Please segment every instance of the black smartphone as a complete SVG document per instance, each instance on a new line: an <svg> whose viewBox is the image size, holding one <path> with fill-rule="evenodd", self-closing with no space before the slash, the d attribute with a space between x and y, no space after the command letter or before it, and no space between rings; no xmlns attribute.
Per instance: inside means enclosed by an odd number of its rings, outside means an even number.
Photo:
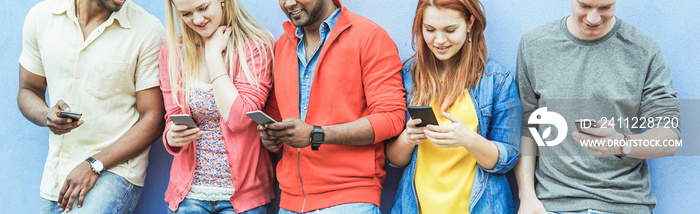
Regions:
<svg viewBox="0 0 700 214"><path fill-rule="evenodd" d="M438 122L431 107L429 106L409 106L407 107L410 117L416 119L414 118L419 118L423 121L421 123L416 126L420 127L427 126L428 124L437 125L438 125Z"/></svg>
<svg viewBox="0 0 700 214"><path fill-rule="evenodd" d="M73 112L65 111L60 111L58 115L58 117L65 118L69 118L73 120L74 122L80 120L82 113Z"/></svg>
<svg viewBox="0 0 700 214"><path fill-rule="evenodd" d="M171 115L169 116L171 120L174 124L179 125L186 125L188 129L189 128L193 128L197 127L196 124L189 114L176 114L175 115Z"/></svg>
<svg viewBox="0 0 700 214"><path fill-rule="evenodd" d="M247 116L257 123L261 125L267 124L270 123L274 123L278 122L263 112L259 110L257 110L255 111L247 112L246 115Z"/></svg>
<svg viewBox="0 0 700 214"><path fill-rule="evenodd" d="M574 121L576 127L579 132L581 132L581 129L584 128L598 128L597 123L597 121L593 119L578 119Z"/></svg>

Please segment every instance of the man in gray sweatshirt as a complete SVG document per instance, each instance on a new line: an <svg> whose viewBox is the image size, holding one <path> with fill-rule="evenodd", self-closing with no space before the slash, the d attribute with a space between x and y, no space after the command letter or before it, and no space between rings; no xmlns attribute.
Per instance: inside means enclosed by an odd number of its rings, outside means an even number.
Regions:
<svg viewBox="0 0 700 214"><path fill-rule="evenodd" d="M646 159L651 159L674 155L678 151L680 135L680 113L679 102L671 82L671 72L664 56L656 40L615 16L616 0L572 0L572 15L546 24L524 34L520 43L517 65L517 81L524 112L521 148L523 155L515 169L521 203L519 213L651 213L657 200L651 192L649 169ZM576 119L596 119L598 128L584 128L593 124L583 124L584 129L577 131Z"/></svg>

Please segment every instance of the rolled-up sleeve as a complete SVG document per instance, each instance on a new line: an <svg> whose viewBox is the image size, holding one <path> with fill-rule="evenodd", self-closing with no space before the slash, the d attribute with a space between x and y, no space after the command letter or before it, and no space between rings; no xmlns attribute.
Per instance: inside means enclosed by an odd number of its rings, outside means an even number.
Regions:
<svg viewBox="0 0 700 214"><path fill-rule="evenodd" d="M370 114L366 117L370 122L374 131L376 144L399 134L403 129L405 121L405 114L406 106L404 98L405 92L402 84L401 71L402 67L397 48L389 36L387 32L379 27L372 32L369 40L361 54L362 58L362 79Z"/></svg>
<svg viewBox="0 0 700 214"><path fill-rule="evenodd" d="M240 61L236 60L235 66L237 70L233 83L240 95L233 101L228 118L225 118L225 124L232 130L237 130L244 127L242 124L249 124L251 119L244 115L247 111L262 110L268 97L272 83L271 68L272 54L268 47L264 45L258 46L251 42L245 47L246 57L246 64L250 72L253 81L257 81L257 83L251 83L248 78L239 65Z"/></svg>
<svg viewBox="0 0 700 214"><path fill-rule="evenodd" d="M670 69L663 53L657 43L655 55L653 55L648 69L642 94L642 99L640 113L640 117L650 117L673 118L677 118L679 126L669 127L680 137L681 135L680 124L680 103L675 90L672 85L672 78Z"/></svg>
<svg viewBox="0 0 700 214"><path fill-rule="evenodd" d="M154 22L150 33L146 35L142 49L139 52L135 73L135 90L139 91L159 86L159 53L163 44L165 36L165 30L160 22Z"/></svg>
<svg viewBox="0 0 700 214"><path fill-rule="evenodd" d="M23 30L23 36L22 51L19 60L20 65L30 72L40 76L45 76L38 41L38 24L39 26L37 7L33 7L28 13L25 19Z"/></svg>
<svg viewBox="0 0 700 214"><path fill-rule="evenodd" d="M485 172L502 174L507 172L514 168L521 156L520 151L520 142L522 118L522 107L513 75L508 75L503 78L503 84L498 84L502 87L498 87L495 96L493 114L487 137L490 140L498 147L499 155L498 161L496 165L493 169L485 169Z"/></svg>

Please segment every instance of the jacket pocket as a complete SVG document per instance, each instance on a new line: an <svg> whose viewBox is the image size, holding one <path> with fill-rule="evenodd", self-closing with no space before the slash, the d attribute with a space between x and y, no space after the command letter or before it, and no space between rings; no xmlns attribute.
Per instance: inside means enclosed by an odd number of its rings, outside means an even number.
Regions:
<svg viewBox="0 0 700 214"><path fill-rule="evenodd" d="M89 80L88 87L88 93L102 100L115 96L121 92L125 76L127 72L128 63L124 62L111 61L107 60L94 59L91 64L91 70L88 75Z"/></svg>
<svg viewBox="0 0 700 214"><path fill-rule="evenodd" d="M481 105L479 109L479 110L481 113L482 118L480 118L484 121L479 125L484 124L487 126L491 123L490 122L492 115L493 103L486 103L488 104Z"/></svg>

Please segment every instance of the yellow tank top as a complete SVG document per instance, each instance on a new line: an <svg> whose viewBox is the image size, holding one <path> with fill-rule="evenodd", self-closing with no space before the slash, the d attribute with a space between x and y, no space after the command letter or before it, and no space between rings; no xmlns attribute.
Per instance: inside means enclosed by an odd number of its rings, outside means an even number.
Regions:
<svg viewBox="0 0 700 214"><path fill-rule="evenodd" d="M469 200L477 166L476 160L473 157L464 147L452 148L441 148L434 145L429 139L418 146L417 155L417 164L415 174L415 186L419 207L420 213L448 213L452 214L459 213L469 213ZM468 127L476 132L478 127L478 120L475 108L467 90L465 90L465 96L456 102L447 112L460 118ZM431 105L440 125L447 125L452 124L450 120L442 116L434 100Z"/></svg>

